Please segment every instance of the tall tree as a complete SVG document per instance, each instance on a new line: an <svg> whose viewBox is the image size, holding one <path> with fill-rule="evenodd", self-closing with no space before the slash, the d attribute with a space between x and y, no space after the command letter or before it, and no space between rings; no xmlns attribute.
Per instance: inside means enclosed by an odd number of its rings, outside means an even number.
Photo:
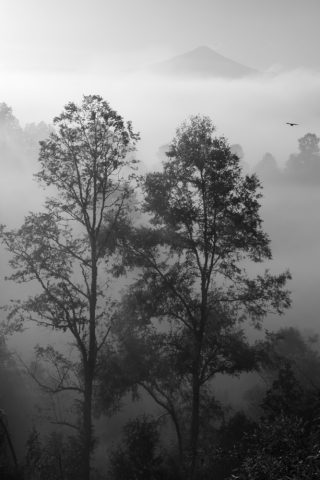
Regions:
<svg viewBox="0 0 320 480"><path fill-rule="evenodd" d="M199 442L206 422L204 417L205 409L210 403L210 384L215 375L220 372L233 374L252 367L254 359L240 323L250 318L257 327L269 311L280 313L290 305L289 294L284 285L291 275L287 272L272 276L269 271L255 277L246 273L247 261L260 262L271 259L268 237L262 228L262 220L259 215L260 183L255 175L243 176L237 155L232 154L226 138L214 136L215 127L208 117L195 116L181 126L172 142L162 171L148 174L144 184L145 196L144 209L151 219L151 227L137 227L123 239L127 264L140 266L140 277L127 294L121 315L131 322L126 332L133 336L123 342L135 351L135 358L143 376L136 379L170 415L174 423L179 423L180 434L188 429L185 457L190 479L199 478ZM188 413L179 419L177 414L182 401L186 403L184 411ZM149 362L143 367L143 358L139 355L141 344ZM146 374L149 367L152 371L151 377Z"/></svg>
<svg viewBox="0 0 320 480"><path fill-rule="evenodd" d="M69 333L78 353L76 358L67 358L51 346L37 349L38 356L51 361L58 375L50 385L43 385L47 390L56 393L68 390L80 396L80 413L78 425L82 448L81 452L83 479L89 480L93 437L92 417L94 386L97 370L99 352L108 340L112 319L112 303L108 291L107 270L112 258L114 233L118 221L126 212L131 189L128 179L129 173L136 163L131 154L139 137L133 132L130 122L126 123L100 96L84 96L81 105L68 103L59 117L54 118L54 131L47 140L41 142L39 159L40 169L36 176L37 180L54 194L47 198L42 213L32 213L26 217L23 225L17 230L8 231L5 227L1 226L1 239L12 255L10 263L14 271L10 279L20 283L36 282L40 288L36 294L15 304L10 316L17 328L24 322L30 320L53 329ZM101 250L98 240L103 226L108 249Z"/></svg>

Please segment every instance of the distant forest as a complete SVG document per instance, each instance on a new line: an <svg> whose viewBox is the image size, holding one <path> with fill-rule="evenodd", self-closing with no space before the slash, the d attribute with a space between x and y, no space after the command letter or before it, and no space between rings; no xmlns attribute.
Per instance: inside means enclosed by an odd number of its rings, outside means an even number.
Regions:
<svg viewBox="0 0 320 480"><path fill-rule="evenodd" d="M159 150L162 161L157 170L143 173L136 156L141 134L99 95L87 95L78 105L70 101L49 126L43 122L22 127L7 104L0 103L0 157L2 165L0 219L1 261L0 378L0 478L6 480L304 480L320 479L320 351L317 327L317 264L319 221L312 214L319 200L320 168L320 138L314 133L307 133L297 140L297 151L279 164L270 152L252 167L247 165L242 145L230 145L227 138L217 135L212 118L194 115L178 126L174 138ZM37 211L23 211L33 194L42 201ZM26 187L30 173L34 173L34 187ZM24 346L30 343L34 352L26 352Z"/></svg>

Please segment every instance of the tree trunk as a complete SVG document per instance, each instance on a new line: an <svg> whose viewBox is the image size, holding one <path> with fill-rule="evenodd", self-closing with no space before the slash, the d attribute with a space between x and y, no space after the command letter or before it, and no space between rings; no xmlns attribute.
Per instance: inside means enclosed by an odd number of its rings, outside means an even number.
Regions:
<svg viewBox="0 0 320 480"><path fill-rule="evenodd" d="M89 327L89 340L87 358L85 364L84 383L83 426L83 480L90 480L91 455L93 447L92 411L92 406L93 384L95 374L96 358L97 351L96 348L96 313L97 291L97 276L96 243L95 235L92 235L91 242L92 277L91 278L90 310Z"/></svg>
<svg viewBox="0 0 320 480"><path fill-rule="evenodd" d="M192 368L192 406L191 421L190 444L190 453L191 457L190 468L190 475L189 473L190 480L196 480L198 471L198 446L199 440L200 418L200 398L201 384L200 379L201 363L202 341L203 343L204 328L206 316L206 293L204 285L204 281L202 281L202 294L201 317L200 329L195 336L193 367Z"/></svg>
<svg viewBox="0 0 320 480"><path fill-rule="evenodd" d="M190 443L190 450L191 460L189 476L190 480L195 480L197 477L198 453L199 426L200 410L200 385L198 371L198 364L194 369L192 381L192 408L191 429L190 436L191 434Z"/></svg>
<svg viewBox="0 0 320 480"><path fill-rule="evenodd" d="M170 415L175 428L176 435L178 444L179 458L181 465L183 461L183 445L181 432L179 422L177 417L174 411L170 410L169 413Z"/></svg>
<svg viewBox="0 0 320 480"><path fill-rule="evenodd" d="M0 415L0 423L1 427L3 430L11 453L15 468L18 469L18 463L17 458L13 444L7 427L4 420L1 417L1 413Z"/></svg>
<svg viewBox="0 0 320 480"><path fill-rule="evenodd" d="M92 373L87 366L85 374L84 399L83 410L83 429L82 436L83 456L82 460L83 464L83 470L82 474L83 476L83 480L90 480L90 475L91 457L93 440L92 435L92 386L93 382Z"/></svg>

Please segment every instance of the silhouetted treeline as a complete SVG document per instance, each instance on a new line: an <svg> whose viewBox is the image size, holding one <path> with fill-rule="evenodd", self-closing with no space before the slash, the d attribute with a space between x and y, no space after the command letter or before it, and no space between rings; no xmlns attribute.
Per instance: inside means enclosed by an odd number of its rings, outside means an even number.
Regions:
<svg viewBox="0 0 320 480"><path fill-rule="evenodd" d="M291 154L285 163L284 168L280 168L272 154L268 152L263 157L261 161L257 163L254 169L256 172L266 184L275 184L279 183L290 184L302 184L318 185L320 182L320 160L319 137L313 133L308 133L298 140L298 152Z"/></svg>
<svg viewBox="0 0 320 480"><path fill-rule="evenodd" d="M0 145L1 167L3 172L23 170L32 168L35 169L39 148L39 142L48 136L51 128L43 122L27 124L22 128L17 118L13 115L12 108L2 102L0 105Z"/></svg>

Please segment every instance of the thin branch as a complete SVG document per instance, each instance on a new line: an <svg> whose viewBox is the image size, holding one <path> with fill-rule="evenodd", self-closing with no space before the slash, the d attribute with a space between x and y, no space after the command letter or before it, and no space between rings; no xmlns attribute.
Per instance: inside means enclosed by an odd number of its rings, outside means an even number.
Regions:
<svg viewBox="0 0 320 480"><path fill-rule="evenodd" d="M112 327L112 325L110 325L107 330L100 343L97 347L97 353L99 352L105 343Z"/></svg>
<svg viewBox="0 0 320 480"><path fill-rule="evenodd" d="M58 421L51 420L50 423L54 425L66 426L76 430L79 431L80 431L80 427L76 425L66 421Z"/></svg>

